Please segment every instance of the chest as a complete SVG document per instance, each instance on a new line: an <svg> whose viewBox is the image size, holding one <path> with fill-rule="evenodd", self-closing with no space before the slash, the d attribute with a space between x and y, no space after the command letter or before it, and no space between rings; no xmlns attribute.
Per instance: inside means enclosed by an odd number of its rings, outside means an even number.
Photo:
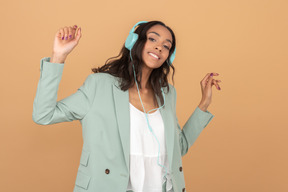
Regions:
<svg viewBox="0 0 288 192"><path fill-rule="evenodd" d="M159 107L154 92L149 92L145 94L141 93L143 94L140 93L141 99L144 106L146 112L147 112L151 110ZM129 101L134 107L143 112L144 112L139 96L138 92L136 91L129 90ZM155 112L156 111L151 111L151 113Z"/></svg>

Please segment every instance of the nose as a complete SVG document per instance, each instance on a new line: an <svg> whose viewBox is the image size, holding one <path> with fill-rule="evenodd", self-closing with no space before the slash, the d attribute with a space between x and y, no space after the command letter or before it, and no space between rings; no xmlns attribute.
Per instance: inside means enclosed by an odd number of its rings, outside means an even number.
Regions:
<svg viewBox="0 0 288 192"><path fill-rule="evenodd" d="M155 47L158 51L159 50L160 53L162 50L161 46L158 45Z"/></svg>

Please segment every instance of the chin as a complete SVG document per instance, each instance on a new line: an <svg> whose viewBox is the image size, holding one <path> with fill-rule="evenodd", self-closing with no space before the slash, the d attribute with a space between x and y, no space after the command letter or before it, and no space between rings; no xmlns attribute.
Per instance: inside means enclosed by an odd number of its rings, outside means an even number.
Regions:
<svg viewBox="0 0 288 192"><path fill-rule="evenodd" d="M149 68L153 69L161 67L163 63L159 62L160 61L156 62L152 62L150 61L146 62L144 61L146 66Z"/></svg>
<svg viewBox="0 0 288 192"><path fill-rule="evenodd" d="M153 63L154 64L146 64L147 67L152 69L156 69L160 67L161 67L162 63L161 65L157 65Z"/></svg>

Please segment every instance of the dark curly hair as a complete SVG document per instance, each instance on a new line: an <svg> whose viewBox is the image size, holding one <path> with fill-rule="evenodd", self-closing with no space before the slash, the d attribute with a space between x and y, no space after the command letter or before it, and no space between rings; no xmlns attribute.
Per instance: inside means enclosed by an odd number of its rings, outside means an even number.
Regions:
<svg viewBox="0 0 288 192"><path fill-rule="evenodd" d="M174 33L171 28L170 28L160 21L150 21L150 22L139 24L134 33L138 33L138 38L136 42L131 51L132 62L130 56L130 51L126 48L124 43L122 48L118 56L112 57L106 60L105 64L103 66L91 69L95 73L101 72L110 74L121 79L120 86L121 90L125 91L130 88L134 86L135 82L132 64L134 64L137 82L139 86L139 89L141 89L142 69L143 62L142 55L142 51L147 39L146 33L152 26L157 25L161 25L167 28L170 32L172 36L172 46L169 52L168 58L165 62L161 67L153 69L148 80L148 82L151 86L155 93L160 99L162 106L164 101L161 91L161 87L167 87L167 91L169 92L169 88L167 76L168 76L170 71L170 66L173 70L172 79L174 86L174 77L175 69L173 65L169 66L167 62L170 63L170 59L171 55L174 51L176 46L176 41ZM161 81L161 86L159 81L159 80ZM117 60L116 58L120 56Z"/></svg>

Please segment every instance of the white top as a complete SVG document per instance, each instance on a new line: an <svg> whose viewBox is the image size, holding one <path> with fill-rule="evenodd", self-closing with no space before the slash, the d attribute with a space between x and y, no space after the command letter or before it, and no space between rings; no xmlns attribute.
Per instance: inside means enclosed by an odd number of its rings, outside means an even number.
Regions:
<svg viewBox="0 0 288 192"><path fill-rule="evenodd" d="M167 153L166 152L165 138L164 125L162 117L159 109L152 111L152 113L146 114L150 125L154 133L150 132L146 118L145 113L141 111L135 107L130 103L130 174L128 186L127 191L131 190L134 192L162 192L162 187L165 181L163 177L165 174L167 169L168 172L166 176L167 177L166 190L167 192L173 191L172 186L172 182L169 173L170 173ZM155 134L160 144L159 161L160 167L157 162L159 146L154 134ZM162 167L163 165L167 168Z"/></svg>

